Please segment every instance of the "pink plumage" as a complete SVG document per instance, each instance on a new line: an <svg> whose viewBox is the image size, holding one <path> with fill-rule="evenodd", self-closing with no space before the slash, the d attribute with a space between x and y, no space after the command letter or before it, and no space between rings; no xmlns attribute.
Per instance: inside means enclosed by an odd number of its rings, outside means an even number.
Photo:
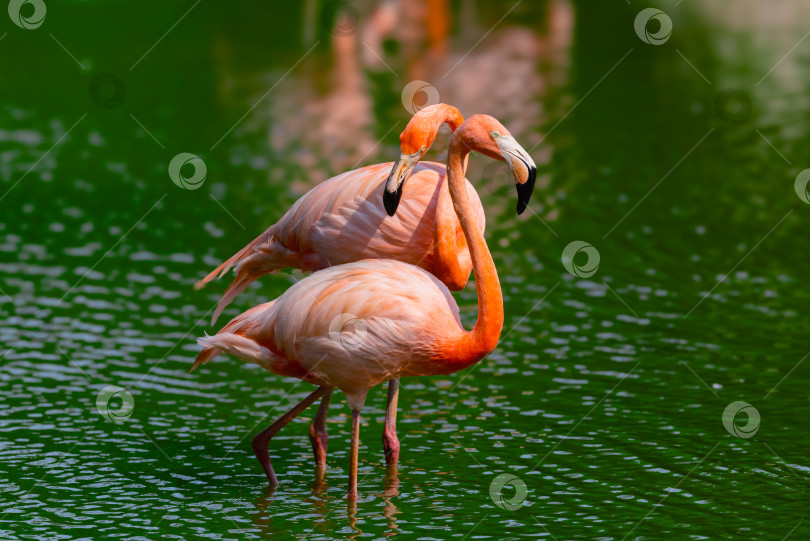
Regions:
<svg viewBox="0 0 810 541"><path fill-rule="evenodd" d="M394 260L364 260L321 270L296 283L274 301L257 306L238 316L215 335L201 338L199 342L209 354L203 355L194 366L210 361L221 349L244 361L255 363L274 373L297 377L319 386L334 387L343 390L352 409L362 409L367 390L393 378L437 373L433 361L442 351L443 344L465 332L460 322L458 306L446 286L421 268Z"/></svg>
<svg viewBox="0 0 810 541"><path fill-rule="evenodd" d="M227 305L251 283L262 275L289 267L312 271L364 259L392 259L417 265L438 276L454 289L458 289L465 284L472 268L470 258L459 222L449 203L445 165L431 162L420 162L408 180L406 193L394 218L387 216L382 203L383 187L394 163L378 164L343 173L320 184L298 199L282 218L198 283L199 287L234 268L237 276L219 301L212 318L212 325ZM483 233L485 225L485 216L479 197L471 184L466 180L467 191L471 201L477 223ZM453 253L441 254L442 264L438 265L437 243L439 235L447 235L457 239ZM453 274L464 278L445 278L441 269L448 266L458 267Z"/></svg>

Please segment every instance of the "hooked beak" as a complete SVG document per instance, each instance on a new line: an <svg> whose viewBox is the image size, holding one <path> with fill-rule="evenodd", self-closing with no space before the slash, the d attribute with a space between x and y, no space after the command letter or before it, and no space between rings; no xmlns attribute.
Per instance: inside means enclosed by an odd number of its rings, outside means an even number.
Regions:
<svg viewBox="0 0 810 541"><path fill-rule="evenodd" d="M423 149L413 154L401 154L400 158L394 165L389 175L384 188L383 199L384 206L388 215L393 217L396 212L401 197L404 184L421 158L423 153Z"/></svg>
<svg viewBox="0 0 810 541"><path fill-rule="evenodd" d="M515 179L518 198L517 206L516 210L519 215L523 213L528 205L535 184L537 167L535 163L527 152L517 142L513 137L509 136L501 135L496 140L504 159L508 165Z"/></svg>

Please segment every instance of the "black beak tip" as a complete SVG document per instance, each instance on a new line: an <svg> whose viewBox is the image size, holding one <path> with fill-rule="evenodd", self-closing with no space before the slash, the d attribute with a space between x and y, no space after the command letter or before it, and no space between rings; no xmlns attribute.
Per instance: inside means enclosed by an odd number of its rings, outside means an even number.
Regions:
<svg viewBox="0 0 810 541"><path fill-rule="evenodd" d="M521 201L518 201L516 210L518 215L520 215L524 212L528 205L528 204Z"/></svg>
<svg viewBox="0 0 810 541"><path fill-rule="evenodd" d="M385 209L388 215L392 217L395 215L397 209L401 198L402 192L402 186L400 186L396 192L389 192L388 190L384 190L383 195L383 201Z"/></svg>
<svg viewBox="0 0 810 541"><path fill-rule="evenodd" d="M518 183L516 186L518 196L518 200L516 209L518 215L521 215L527 208L533 191L536 179L536 166L529 169L529 175L527 181L522 184Z"/></svg>

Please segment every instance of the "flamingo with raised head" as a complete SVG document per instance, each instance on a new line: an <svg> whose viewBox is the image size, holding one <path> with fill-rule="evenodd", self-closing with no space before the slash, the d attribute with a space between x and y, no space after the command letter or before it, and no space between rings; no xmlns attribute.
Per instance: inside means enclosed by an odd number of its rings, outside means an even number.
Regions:
<svg viewBox="0 0 810 541"><path fill-rule="evenodd" d="M279 221L197 283L197 289L234 268L237 275L221 298L212 316L212 325L227 305L252 282L263 275L288 267L313 271L340 264L367 259L394 259L418 265L435 275L452 290L460 290L466 285L472 268L469 254L444 181L446 174L445 165L432 162L418 163L433 143L442 124L447 123L453 131L464 121L457 108L446 104L437 104L423 108L414 115L400 136L401 156L397 162L372 165L341 174L320 184L298 199ZM388 401L383 443L387 464L397 463L399 454L399 443L396 433L396 416L399 386L396 379L388 384ZM314 455L318 464L325 464L327 437L325 421L331 394L326 392L310 430ZM391 175L399 179L396 200L401 194L402 180L410 177L408 195L395 219L387 219L382 201L384 184ZM485 221L482 205L472 185L467 181L467 190L473 206L476 221L483 232ZM390 205L392 196L388 196L385 204Z"/></svg>
<svg viewBox="0 0 810 541"><path fill-rule="evenodd" d="M418 266L395 260L370 259L327 268L302 279L275 300L252 308L234 319L215 335L197 339L203 347L191 370L225 352L247 362L256 363L274 374L298 378L319 387L252 440L253 449L272 487L278 484L269 456L269 440L319 397L330 395L334 388L342 390L352 411L352 428L348 495L356 498L360 414L368 391L376 385L399 377L450 374L477 363L497 346L503 323L503 301L496 268L478 223L464 176L464 166L468 153L473 150L508 163L518 185L518 213L526 208L537 170L532 159L497 120L487 115L475 115L463 123L452 136L447 157L448 187L454 209L470 252L478 299L478 318L472 331L466 331L461 324L458 307L448 288L436 277ZM388 213L397 211L397 193L402 191L402 179L391 174L384 189ZM335 326L335 322L351 321L352 325Z"/></svg>

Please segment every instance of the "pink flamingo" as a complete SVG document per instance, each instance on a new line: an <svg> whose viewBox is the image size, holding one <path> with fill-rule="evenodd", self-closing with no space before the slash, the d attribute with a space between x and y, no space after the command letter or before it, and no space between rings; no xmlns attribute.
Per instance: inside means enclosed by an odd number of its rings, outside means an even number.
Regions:
<svg viewBox="0 0 810 541"><path fill-rule="evenodd" d="M465 286L470 273L469 254L464 243L451 253L442 252L443 245L436 246L444 235L452 232L462 236L458 219L447 220L440 203L446 170L443 164L419 161L433 143L441 125L447 123L454 131L464 120L457 108L444 104L427 106L415 114L400 136L402 154L398 162L372 165L347 172L324 181L298 199L281 219L196 284L197 289L234 268L236 276L220 300L212 317L212 325L227 305L251 283L261 276L289 267L310 271L320 270L331 266L369 258L394 259L418 265L432 273L454 290L460 290ZM408 197L395 220L384 220L386 215L380 201L383 186L389 175L406 178L412 174ZM474 200L477 219L484 220L483 208L472 186L468 182L468 189Z"/></svg>
<svg viewBox="0 0 810 541"><path fill-rule="evenodd" d="M445 122L454 130L464 121L461 113L451 105L437 104L424 108L415 114L400 136L402 154L398 162L368 166L339 175L320 184L296 201L279 221L196 284L197 289L235 267L236 277L221 298L212 317L212 325L227 305L252 282L261 276L289 266L311 271L365 259L395 259L420 266L435 275L452 290L460 290L466 285L472 268L469 253L445 183L446 167L430 161L416 166L434 141L440 127ZM388 402L383 442L387 463L396 463L399 455L399 443L396 433L396 415L399 389L398 380L391 380L388 387ZM327 437L324 424L330 398L328 392L324 397L310 432L314 455L318 464L325 464ZM397 177L399 190L385 197L385 205L390 206L395 198L399 201L403 181L410 177L408 195L395 219L387 219L382 203L383 185L390 176ZM483 207L472 185L466 182L468 194L472 202L476 222L483 232L485 221Z"/></svg>
<svg viewBox="0 0 810 541"><path fill-rule="evenodd" d="M496 269L477 220L464 175L464 164L471 149L509 164L519 189L518 213L526 208L537 170L532 159L497 120L485 115L475 115L461 125L451 139L447 160L449 194L472 258L479 307L478 319L471 332L461 326L458 307L448 288L433 275L414 265L395 260L370 259L327 268L302 279L275 300L252 308L232 320L218 334L197 340L203 347L191 370L224 352L258 365L278 375L299 378L319 388L254 438L251 445L272 487L278 484L269 456L269 440L288 423L321 396L329 396L335 387L343 391L353 414L348 495L356 498L360 414L369 388L399 377L450 374L479 362L497 346L503 322L503 301ZM401 193L402 179L392 174L385 187L389 213L397 211L396 194Z"/></svg>

